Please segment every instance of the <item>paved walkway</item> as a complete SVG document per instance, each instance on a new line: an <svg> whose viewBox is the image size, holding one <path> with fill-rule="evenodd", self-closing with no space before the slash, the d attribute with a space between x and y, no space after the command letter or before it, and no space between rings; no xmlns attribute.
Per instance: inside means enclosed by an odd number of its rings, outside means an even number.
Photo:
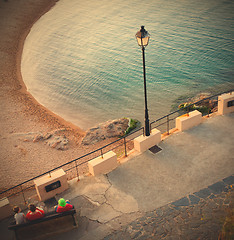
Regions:
<svg viewBox="0 0 234 240"><path fill-rule="evenodd" d="M113 239L211 239L217 239L225 221L227 226L233 214L233 203L234 197L232 185L234 185L234 150L233 146L234 138L234 113L223 116L214 116L205 120L202 124L189 130L171 135L159 144L161 151L155 154L149 151L130 157L130 159L108 174L95 177L86 177L78 182L74 180L70 182L70 188L61 196L72 201L78 212L78 217L79 228L47 239L80 239L84 240Z"/></svg>
<svg viewBox="0 0 234 240"><path fill-rule="evenodd" d="M198 239L203 240L205 239L210 240L214 239L218 240L218 237L224 236L222 239L234 239L234 217L233 213L234 205L234 192L231 183L234 184L234 176L230 176L230 177L198 192L185 197L164 206L153 211L148 212L142 217L134 221L120 230L116 231L104 238L106 240L133 239L141 239L139 240L148 239L183 240L191 239L198 240ZM228 238L228 236L232 236L232 238Z"/></svg>

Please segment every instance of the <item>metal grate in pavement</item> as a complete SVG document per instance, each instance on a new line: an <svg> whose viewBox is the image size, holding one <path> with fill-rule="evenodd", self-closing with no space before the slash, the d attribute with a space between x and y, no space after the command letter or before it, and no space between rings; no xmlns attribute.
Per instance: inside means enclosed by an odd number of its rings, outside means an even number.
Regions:
<svg viewBox="0 0 234 240"><path fill-rule="evenodd" d="M151 152L155 154L162 150L161 148L156 145L148 149L151 151Z"/></svg>

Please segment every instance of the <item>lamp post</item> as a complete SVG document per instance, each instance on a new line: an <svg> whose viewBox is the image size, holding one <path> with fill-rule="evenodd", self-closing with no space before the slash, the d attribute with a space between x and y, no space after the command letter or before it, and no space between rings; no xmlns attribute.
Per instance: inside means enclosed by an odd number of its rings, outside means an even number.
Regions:
<svg viewBox="0 0 234 240"><path fill-rule="evenodd" d="M136 38L139 46L140 46L142 50L143 64L143 69L144 83L144 87L145 105L145 134L146 136L150 136L149 118L147 104L147 98L146 83L146 79L145 62L145 47L148 45L150 36L148 32L144 29L144 26L141 26L141 28L136 34Z"/></svg>

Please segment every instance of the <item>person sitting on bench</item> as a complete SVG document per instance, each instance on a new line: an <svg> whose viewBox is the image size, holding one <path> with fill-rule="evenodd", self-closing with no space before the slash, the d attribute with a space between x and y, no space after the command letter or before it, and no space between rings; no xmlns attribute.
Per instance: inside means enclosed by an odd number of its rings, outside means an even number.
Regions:
<svg viewBox="0 0 234 240"><path fill-rule="evenodd" d="M18 206L14 206L13 210L15 213L14 217L16 222L16 224L21 224L26 222L26 221L24 213L22 213L20 208Z"/></svg>
<svg viewBox="0 0 234 240"><path fill-rule="evenodd" d="M26 219L30 221L38 219L44 217L45 214L43 209L37 207L33 204L29 204L28 206L29 210L27 214L26 215Z"/></svg>
<svg viewBox="0 0 234 240"><path fill-rule="evenodd" d="M55 206L55 211L58 213L68 211L72 209L73 209L73 204L72 206L68 200L65 201L63 198L60 198L58 202L58 204L59 205Z"/></svg>

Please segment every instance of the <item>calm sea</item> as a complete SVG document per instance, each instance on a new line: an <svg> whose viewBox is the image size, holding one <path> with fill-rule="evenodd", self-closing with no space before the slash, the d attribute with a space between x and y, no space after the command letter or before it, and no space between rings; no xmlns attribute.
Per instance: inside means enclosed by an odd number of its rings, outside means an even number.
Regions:
<svg viewBox="0 0 234 240"><path fill-rule="evenodd" d="M60 0L55 7L43 16L33 27L25 42L22 59L22 75L29 92L43 105L64 118L85 129L105 121L122 117L131 117L143 121L144 117L144 95L143 88L142 55L141 51L134 36L142 24L151 35L150 42L146 49L146 70L149 116L152 121L170 112L172 104L177 104L179 98L194 95L200 92L217 92L229 89L234 87L234 57L234 30L233 26L234 0L228 0L127 0Z"/></svg>

